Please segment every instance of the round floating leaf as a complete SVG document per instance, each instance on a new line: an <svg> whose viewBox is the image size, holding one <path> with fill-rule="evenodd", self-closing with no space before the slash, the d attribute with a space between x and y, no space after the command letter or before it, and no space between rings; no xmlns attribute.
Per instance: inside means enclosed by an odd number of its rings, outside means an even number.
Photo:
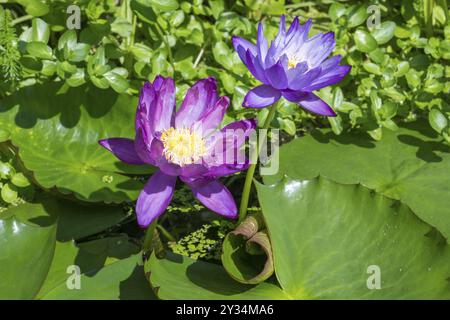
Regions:
<svg viewBox="0 0 450 320"><path fill-rule="evenodd" d="M46 59L50 60L53 59L52 50L50 47L45 44L41 42L33 41L34 42L29 42L27 45L27 49L28 53L37 58Z"/></svg>
<svg viewBox="0 0 450 320"><path fill-rule="evenodd" d="M116 225L126 217L124 210L121 206L104 206L96 204L80 204L73 201L49 199L39 204L34 204L35 207L40 207L48 212L52 215L58 217L57 241L65 241L76 240L96 234Z"/></svg>
<svg viewBox="0 0 450 320"><path fill-rule="evenodd" d="M356 6L349 11L348 16L348 27L350 28L358 26L365 22L368 16L367 10L367 6L363 5L359 6Z"/></svg>
<svg viewBox="0 0 450 320"><path fill-rule="evenodd" d="M128 83L122 76L118 74L113 71L109 71L103 75L104 77L115 91L119 93L125 92L128 88Z"/></svg>
<svg viewBox="0 0 450 320"><path fill-rule="evenodd" d="M18 187L26 187L30 185L30 183L27 178L22 174L24 173L17 173L13 175L11 180L12 184L13 184Z"/></svg>
<svg viewBox="0 0 450 320"><path fill-rule="evenodd" d="M23 6L25 7L25 11L29 14L36 17L37 16L42 16L46 15L49 11L49 9L48 5L43 2L45 1L33 0L18 0L17 2Z"/></svg>
<svg viewBox="0 0 450 320"><path fill-rule="evenodd" d="M151 24L155 23L157 17L156 14L150 5L146 1L138 0L131 0L130 5L131 8L138 18L143 21L147 23Z"/></svg>
<svg viewBox="0 0 450 320"><path fill-rule="evenodd" d="M161 299L446 299L450 298L450 285L447 279L450 274L450 250L441 235L428 225L417 218L407 206L378 194L360 185L341 185L321 177L310 181L287 178L277 184L269 186L257 184L258 195L271 238L276 274L282 289L268 281L253 286L240 284L227 277L224 269L217 265L171 254L161 261L153 255L146 265L146 270L150 275L150 281Z"/></svg>
<svg viewBox="0 0 450 320"><path fill-rule="evenodd" d="M439 141L437 135L424 120L401 127L395 132L384 130L382 139L376 142L370 141L367 136L359 134L343 134L337 137L330 130L316 131L309 135L295 140L285 145L280 149L279 174L275 176L265 176L265 183L272 183L278 181L284 174L300 179L311 179L320 175L337 182L347 184L361 184L382 194L393 199L400 200L411 208L413 212L426 222L435 227L448 239L450 235L450 174L450 148Z"/></svg>
<svg viewBox="0 0 450 320"><path fill-rule="evenodd" d="M80 287L71 289L66 284L68 274L60 284L44 294L41 299L60 300L72 300L76 299L83 300L110 300L114 299L129 300L149 300L156 299L145 277L143 267L139 265L140 255L133 255L129 257L106 265L100 269L90 271L86 273L82 273L79 281Z"/></svg>
<svg viewBox="0 0 450 320"><path fill-rule="evenodd" d="M138 253L139 249L137 245L132 243L126 235L99 239L75 245L73 241L62 243L58 241L50 270L37 298L42 299L153 299L154 295L145 277L143 267L138 265L139 257ZM76 275L80 276L77 282Z"/></svg>
<svg viewBox="0 0 450 320"><path fill-rule="evenodd" d="M361 30L357 30L354 35L354 40L356 44L356 48L360 51L367 53L371 52L377 48L377 42L373 36L369 33L365 31Z"/></svg>
<svg viewBox="0 0 450 320"><path fill-rule="evenodd" d="M12 184L11 183L7 183L2 186L0 194L1 195L1 199L7 203L13 203L17 200L18 196L18 192L16 187Z"/></svg>
<svg viewBox="0 0 450 320"><path fill-rule="evenodd" d="M373 38L374 37L378 44L384 44L388 42L393 38L396 26L395 22L390 21L387 21L383 22L377 27L375 29L372 33Z"/></svg>
<svg viewBox="0 0 450 320"><path fill-rule="evenodd" d="M76 203L64 200L45 199L42 203L25 203L9 209L0 215L0 271L5 280L0 282L0 297L6 299L24 299L41 298L59 286L66 285L74 266L78 266L82 273L91 276L106 266L136 254L139 250L138 246L132 242L124 235L94 240L76 245L72 239L77 239L90 236L114 225L124 217L122 208L93 205L80 205ZM129 268L130 281L135 284L119 289L123 297L134 296L146 285L147 293L151 293L143 273L143 267ZM120 284L112 280L109 285L119 288ZM141 275L140 281L141 285L136 282ZM113 294L111 290L104 294Z"/></svg>
<svg viewBox="0 0 450 320"><path fill-rule="evenodd" d="M9 140L10 136L9 131L5 130L0 128L0 143Z"/></svg>
<svg viewBox="0 0 450 320"><path fill-rule="evenodd" d="M15 171L13 167L8 163L0 162L0 179L8 179L13 175Z"/></svg>
<svg viewBox="0 0 450 320"><path fill-rule="evenodd" d="M438 132L441 133L448 125L448 121L444 114L439 110L437 109L432 109L429 114L429 122L433 129Z"/></svg>
<svg viewBox="0 0 450 320"><path fill-rule="evenodd" d="M58 50L62 50L66 47L70 50L74 48L77 43L77 35L75 30L68 30L62 34L59 38L57 46Z"/></svg>
<svg viewBox="0 0 450 320"><path fill-rule="evenodd" d="M143 184L129 175L151 173L153 169L148 166L133 166L122 163L97 143L99 139L114 137L134 137L134 115L137 102L135 98L125 95L119 95L111 90L100 90L92 86L85 85L75 88L69 88L57 83L47 83L23 88L14 95L0 101L0 126L9 131L13 144L18 147L20 156L26 167L33 172L35 180L44 188L56 187L61 193L74 194L77 198L87 201L113 203L135 200Z"/></svg>
<svg viewBox="0 0 450 320"><path fill-rule="evenodd" d="M450 250L441 235L428 225L417 218L408 207L397 201L386 198L360 185L343 185L321 178L310 180L299 180L286 177L279 184L268 186L257 184L258 196L271 238L276 274L280 284L286 294L295 299L450 299L450 284L448 280L450 273Z"/></svg>
<svg viewBox="0 0 450 320"><path fill-rule="evenodd" d="M0 273L1 277L0 286L0 299L31 299L37 294L49 270L55 247L56 231L55 219L44 211L37 212L26 206L22 205L17 207L13 207L0 215Z"/></svg>
<svg viewBox="0 0 450 320"><path fill-rule="evenodd" d="M328 13L332 20L336 20L342 16L346 14L347 8L343 4L335 2L329 8L329 9Z"/></svg>
<svg viewBox="0 0 450 320"><path fill-rule="evenodd" d="M178 1L176 0L138 0L138 1L147 6L158 9L159 10L164 12L167 11L172 11L177 9L179 5Z"/></svg>
<svg viewBox="0 0 450 320"><path fill-rule="evenodd" d="M153 254L146 264L145 269L149 275L151 285L157 293L158 297L162 299L178 300L191 299L207 300L238 299L252 299L256 300L269 299L289 299L277 285L269 282L264 282L257 285L248 285L239 283L232 279L220 265L201 261L197 261L184 256L168 253L165 259L159 259Z"/></svg>

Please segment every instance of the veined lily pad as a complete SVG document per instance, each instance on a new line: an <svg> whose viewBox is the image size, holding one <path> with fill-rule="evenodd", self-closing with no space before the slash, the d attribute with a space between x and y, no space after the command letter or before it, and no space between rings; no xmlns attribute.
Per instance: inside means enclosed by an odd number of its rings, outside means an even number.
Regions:
<svg viewBox="0 0 450 320"><path fill-rule="evenodd" d="M257 185L258 195L271 238L276 275L285 292L293 298L308 299L444 299L450 298L450 250L440 234L433 232L433 228L418 219L407 206L375 193L360 185L341 185L322 178L311 180L299 180L286 178L281 182L272 186ZM375 285L377 275L380 286Z"/></svg>
<svg viewBox="0 0 450 320"><path fill-rule="evenodd" d="M54 253L56 238L56 219L45 213L36 215L30 212L24 212L19 216L20 207L15 207L0 214L0 273L1 277L0 286L0 299L31 299L37 294L47 274Z"/></svg>
<svg viewBox="0 0 450 320"><path fill-rule="evenodd" d="M113 137L134 137L134 116L137 100L127 95L119 95L111 90L102 90L86 85L76 88L67 88L57 83L45 83L47 84L27 87L0 102L0 127L9 131L12 142L19 150L19 154L27 169L33 171L35 180L44 188L56 187L61 193L74 194L77 198L87 201L113 203L135 200L143 184L128 175L149 173L153 170L147 166L132 166L122 163L98 145L98 139Z"/></svg>
<svg viewBox="0 0 450 320"><path fill-rule="evenodd" d="M450 234L450 169L450 148L439 141L434 131L424 122L418 122L401 128L395 132L383 130L383 140L376 142L372 141L366 136L351 134L335 135L329 130L315 131L310 135L297 139L285 145L280 148L279 175L263 177L266 183L272 183L280 179L284 174L302 180L314 178L320 175L337 182L347 184L361 184L377 192L393 199L399 200L409 206L416 215L429 224L435 227L449 240Z"/></svg>
<svg viewBox="0 0 450 320"><path fill-rule="evenodd" d="M143 266L138 264L140 260L139 247L129 242L127 236L118 236L87 242L76 246L71 242L57 244L55 253L49 273L38 296L38 299L154 299L154 295L145 278ZM74 276L79 276L78 284Z"/></svg>
<svg viewBox="0 0 450 320"><path fill-rule="evenodd" d="M212 263L194 260L184 256L169 253L166 258L160 260L153 254L145 266L145 270L149 274L150 282L159 298L164 299L176 300L195 299L213 299L217 300L222 299L286 299L288 298L277 285L269 282L264 282L257 285L248 285L237 282L230 277L222 266Z"/></svg>
<svg viewBox="0 0 450 320"><path fill-rule="evenodd" d="M341 185L323 178L304 181L286 178L277 184L269 186L258 184L257 189L272 244L275 270L281 288L266 281L255 286L239 284L226 275L223 268L214 264L199 262L177 256L170 256L162 261L152 256L147 267L152 285L157 288L158 296L164 299L277 299L450 299L450 250L440 234L416 217L407 206L375 193L360 185Z"/></svg>
<svg viewBox="0 0 450 320"><path fill-rule="evenodd" d="M63 298L67 295L76 295L80 298L87 298L96 293L102 282L102 296L110 298L137 298L148 299L153 297L144 275L143 266L137 266L139 246L131 242L126 235L121 235L93 240L76 245L73 239L90 236L114 225L123 218L122 208L116 206L82 205L69 201L47 199L40 203L27 203L11 208L0 214L0 273L4 279L0 283L0 299L23 299L44 298L50 295L54 298ZM71 281L70 277L74 275L75 267L79 267L82 289L71 288L66 284ZM96 277L99 272L109 274L108 280ZM120 266L116 266L110 271L102 271L116 262ZM86 277L88 282L94 281L94 285L82 287ZM116 276L111 276L108 272L113 272ZM77 290L75 294L72 290Z"/></svg>

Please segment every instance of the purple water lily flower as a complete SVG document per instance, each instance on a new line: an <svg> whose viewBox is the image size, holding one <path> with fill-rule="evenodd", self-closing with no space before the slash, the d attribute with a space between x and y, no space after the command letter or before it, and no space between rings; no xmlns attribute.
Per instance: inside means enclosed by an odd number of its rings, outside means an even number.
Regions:
<svg viewBox="0 0 450 320"><path fill-rule="evenodd" d="M248 160L240 161L233 157L231 162L224 155L237 153L256 126L255 120L243 120L229 124L220 130L217 130L224 116L229 103L229 98L217 96L216 81L212 78L200 80L188 91L182 104L176 114L175 87L173 79L157 76L153 83L146 83L141 91L135 122L136 133L135 140L123 138L112 138L98 141L101 145L122 161L130 164L139 165L149 164L160 168L151 177L140 194L136 206L137 221L141 227L146 227L164 212L172 198L177 176L190 187L195 197L204 205L211 210L226 217L233 218L237 216L236 204L229 190L216 179L247 169L249 165Z"/></svg>
<svg viewBox="0 0 450 320"><path fill-rule="evenodd" d="M279 32L269 48L263 33L263 28L261 22L258 27L257 41L255 45L246 40L239 37L233 37L233 45L242 60L254 77L264 84L256 87L247 93L243 103L243 107L260 108L268 106L278 101L282 96L289 101L297 103L303 108L319 115L336 116L331 107L312 92L341 81L350 70L351 66L339 65L341 58L340 54L327 59L335 46L334 33L318 34L308 39L308 35L312 24L311 19L301 26L297 16L286 33L285 20L284 14L280 19Z"/></svg>

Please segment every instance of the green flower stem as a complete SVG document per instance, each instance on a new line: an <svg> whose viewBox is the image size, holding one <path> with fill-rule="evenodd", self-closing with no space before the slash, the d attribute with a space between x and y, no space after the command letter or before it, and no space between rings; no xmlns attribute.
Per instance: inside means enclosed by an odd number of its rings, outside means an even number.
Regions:
<svg viewBox="0 0 450 320"><path fill-rule="evenodd" d="M428 37L429 37L433 34L432 17L434 4L434 0L424 0L423 4L424 8L424 20L426 27L425 29Z"/></svg>
<svg viewBox="0 0 450 320"><path fill-rule="evenodd" d="M153 236L157 225L158 223L156 218L149 226L147 229L146 234L144 239L143 248L143 252L150 252L152 249Z"/></svg>
<svg viewBox="0 0 450 320"><path fill-rule="evenodd" d="M172 242L176 242L176 240L172 234L160 224L158 225L157 226L158 229L166 239Z"/></svg>
<svg viewBox="0 0 450 320"><path fill-rule="evenodd" d="M239 215L238 224L242 222L245 218L247 213L248 207L249 197L252 185L254 175L256 168L260 148L259 144L257 148L258 152L256 154L254 159L251 159L252 164L249 167L247 172L243 190L239 211ZM263 129L268 129L273 118L276 112L277 106L277 102L271 106L268 115L264 123Z"/></svg>
<svg viewBox="0 0 450 320"><path fill-rule="evenodd" d="M11 23L12 27L13 26L20 23L30 20L34 18L34 16L30 15L26 15L24 16L23 16L13 20Z"/></svg>

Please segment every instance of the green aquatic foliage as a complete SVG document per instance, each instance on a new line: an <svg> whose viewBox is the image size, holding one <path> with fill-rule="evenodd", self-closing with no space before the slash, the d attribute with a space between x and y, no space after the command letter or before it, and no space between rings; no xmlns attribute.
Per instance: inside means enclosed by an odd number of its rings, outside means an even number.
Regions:
<svg viewBox="0 0 450 320"><path fill-rule="evenodd" d="M201 228L190 233L176 242L169 242L169 248L175 253L195 259L214 260L220 260L222 242L225 236L232 228L232 223L222 220L215 220L209 224L205 224Z"/></svg>
<svg viewBox="0 0 450 320"><path fill-rule="evenodd" d="M84 1L13 0L0 2L0 275L0 299L449 299L450 173L450 23L448 0L371 1L199 0L106 0ZM215 77L219 93L231 99L222 126L239 120L255 118L262 127L270 113L241 107L248 90L261 84L247 69L232 46L233 35L256 42L258 22L263 22L265 38L274 39L283 13L290 24L297 15L302 23L312 18L313 26L309 36L333 31L337 43L331 55L342 55L342 64L353 68L341 83L315 92L338 113L332 119L313 115L285 100L280 100L269 128L280 129L279 172L271 177L255 173L256 188L250 190L249 216L259 217L258 227L243 233L246 225L218 218L198 202L184 185L177 183L171 204L159 219L153 236L137 226L134 201L155 168L123 164L98 146L98 139L118 137L135 138L134 118L141 86L158 75L175 78L177 106L181 104L188 88L201 78ZM245 175L235 174L221 179L237 202L241 199ZM80 28L67 28L76 11L66 11L71 4L79 7ZM149 236L159 249L152 253L141 249Z"/></svg>
<svg viewBox="0 0 450 320"><path fill-rule="evenodd" d="M153 287L158 287L158 297L166 299L271 299L448 299L449 254L448 247L439 234L433 233L432 228L418 219L406 206L371 192L363 186L340 185L322 178L311 180L297 180L293 178L287 178L273 186L258 185L258 190L273 248L275 271L279 284L267 281L254 286L243 285L232 280L221 266L205 262L196 261L180 256L171 256L162 260L152 256L145 268L152 270L150 281ZM380 288L371 290L371 284L369 277L372 272L371 266L377 266L382 270ZM284 214L283 220L278 216L281 209Z"/></svg>
<svg viewBox="0 0 450 320"><path fill-rule="evenodd" d="M17 81L20 77L20 70L21 66L19 61L20 59L20 54L17 48L17 40L16 32L12 25L12 21L11 12L0 7L0 53L1 79L4 81L8 81L12 82Z"/></svg>

